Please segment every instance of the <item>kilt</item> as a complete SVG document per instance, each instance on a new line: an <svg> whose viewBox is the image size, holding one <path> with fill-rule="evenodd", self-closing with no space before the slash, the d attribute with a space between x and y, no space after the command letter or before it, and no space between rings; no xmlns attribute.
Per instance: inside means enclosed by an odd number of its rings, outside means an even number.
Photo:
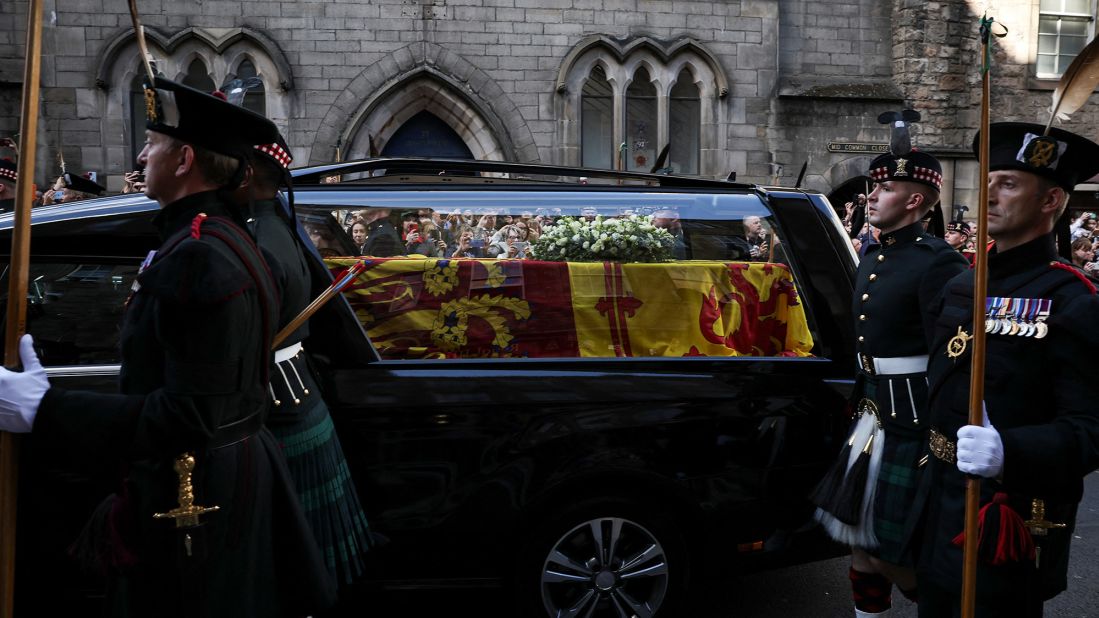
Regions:
<svg viewBox="0 0 1099 618"><path fill-rule="evenodd" d="M873 529L879 545L868 550L870 554L887 562L903 566L913 566L915 561L911 540L916 497L923 467L921 461L927 451L927 390L926 373L867 377L865 383L865 396L878 403L885 436L881 463L878 473L873 513Z"/></svg>
<svg viewBox="0 0 1099 618"><path fill-rule="evenodd" d="M928 400L928 384L923 373L882 376L860 375L856 385L854 401L859 414L852 426L850 441L856 442L846 461L847 483L853 478L852 464L870 432L876 434L870 450L864 491L853 493L844 490L831 494L834 499L823 499L815 516L834 540L851 545L889 563L910 566L916 561L913 536L920 512L913 507L917 501L923 457L928 450L928 432L920 418ZM844 523L831 514L842 512L834 508L852 502L851 497L862 502L856 522ZM817 492L827 492L822 487L829 486L825 478Z"/></svg>
<svg viewBox="0 0 1099 618"><path fill-rule="evenodd" d="M341 586L349 584L363 572L363 555L370 547L370 531L328 409L302 353L287 361L283 361L273 370L271 386L278 405L272 406L267 425L281 445L303 509L329 570Z"/></svg>

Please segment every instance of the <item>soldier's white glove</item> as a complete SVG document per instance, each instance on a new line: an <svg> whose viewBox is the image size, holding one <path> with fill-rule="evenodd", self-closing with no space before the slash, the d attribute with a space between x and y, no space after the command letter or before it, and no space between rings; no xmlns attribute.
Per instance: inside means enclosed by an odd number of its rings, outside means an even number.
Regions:
<svg viewBox="0 0 1099 618"><path fill-rule="evenodd" d="M990 423L985 408L983 418L983 426L967 425L960 428L957 433L957 467L962 473L988 478L995 478L1001 475L1004 462L1004 454L1002 442L999 433Z"/></svg>
<svg viewBox="0 0 1099 618"><path fill-rule="evenodd" d="M23 372L16 372L0 367L0 430L15 433L26 433L31 431L41 401L49 387L47 376L34 350L32 337L28 334L22 337L19 343L19 350L23 368Z"/></svg>

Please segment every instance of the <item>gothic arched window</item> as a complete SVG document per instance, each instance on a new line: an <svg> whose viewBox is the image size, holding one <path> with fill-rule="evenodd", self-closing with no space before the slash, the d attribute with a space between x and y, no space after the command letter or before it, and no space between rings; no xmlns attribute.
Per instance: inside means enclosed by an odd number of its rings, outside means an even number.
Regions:
<svg viewBox="0 0 1099 618"><path fill-rule="evenodd" d="M200 59L196 58L189 65L186 73L181 80L183 84L209 94L219 87L214 82L210 75L205 63Z"/></svg>
<svg viewBox="0 0 1099 618"><path fill-rule="evenodd" d="M669 154L659 167L677 174L726 177L730 170L730 156L725 146L729 139L723 128L728 105L722 101L730 92L724 72L713 55L693 40L666 43L646 37L625 44L606 35L591 35L583 40L567 56L558 73L555 109L559 139L556 149L560 162L570 165L648 172L656 166L659 154L667 146Z"/></svg>
<svg viewBox="0 0 1099 618"><path fill-rule="evenodd" d="M624 168L628 170L649 171L655 159L658 149L656 132L658 127L657 93L648 72L643 68L638 68L626 92L625 136L626 140L625 163Z"/></svg>
<svg viewBox="0 0 1099 618"><path fill-rule="evenodd" d="M260 115L266 116L266 101L264 85L261 80L258 86L249 89L245 95L242 106ZM258 76L255 66L250 60L245 59L238 66L236 72L236 78L241 79L245 79Z"/></svg>
<svg viewBox="0 0 1099 618"><path fill-rule="evenodd" d="M609 169L614 166L614 128L613 91L602 66L596 64L583 86L581 98L582 164L585 167Z"/></svg>
<svg viewBox="0 0 1099 618"><path fill-rule="evenodd" d="M130 146L130 159L124 167L125 171L132 169L136 166L136 160L143 147L145 139L146 116L145 101L143 85L144 75L140 73L131 81L129 89L129 114L130 126L132 138Z"/></svg>
<svg viewBox="0 0 1099 618"><path fill-rule="evenodd" d="M669 95L669 139L670 147L668 160L666 166L671 168L675 174L699 174L699 167L701 104L699 90L692 75L686 68L679 73Z"/></svg>

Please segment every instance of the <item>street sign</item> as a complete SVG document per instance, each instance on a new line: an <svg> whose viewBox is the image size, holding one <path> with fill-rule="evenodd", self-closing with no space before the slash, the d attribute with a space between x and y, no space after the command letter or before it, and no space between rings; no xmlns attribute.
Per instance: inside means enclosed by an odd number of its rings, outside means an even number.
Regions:
<svg viewBox="0 0 1099 618"><path fill-rule="evenodd" d="M828 152L851 153L884 153L889 152L889 144L884 144L849 142L829 142L827 145Z"/></svg>

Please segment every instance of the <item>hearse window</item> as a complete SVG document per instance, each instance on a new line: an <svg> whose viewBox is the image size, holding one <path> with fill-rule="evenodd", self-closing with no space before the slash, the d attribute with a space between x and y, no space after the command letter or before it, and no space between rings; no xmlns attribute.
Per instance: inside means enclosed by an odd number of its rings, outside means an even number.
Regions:
<svg viewBox="0 0 1099 618"><path fill-rule="evenodd" d="M302 221L325 231L312 234L334 275L364 257L371 263L345 294L383 360L482 358L811 356L814 348L812 332L784 251L782 231L759 196L626 191L433 191L318 192L296 207ZM370 251L384 234L397 251Z"/></svg>
<svg viewBox="0 0 1099 618"><path fill-rule="evenodd" d="M120 363L118 337L124 306L137 273L137 265L82 263L39 263L32 263L29 270L26 331L31 334L44 366L107 365ZM5 264L0 281L5 297L8 286L8 268Z"/></svg>

